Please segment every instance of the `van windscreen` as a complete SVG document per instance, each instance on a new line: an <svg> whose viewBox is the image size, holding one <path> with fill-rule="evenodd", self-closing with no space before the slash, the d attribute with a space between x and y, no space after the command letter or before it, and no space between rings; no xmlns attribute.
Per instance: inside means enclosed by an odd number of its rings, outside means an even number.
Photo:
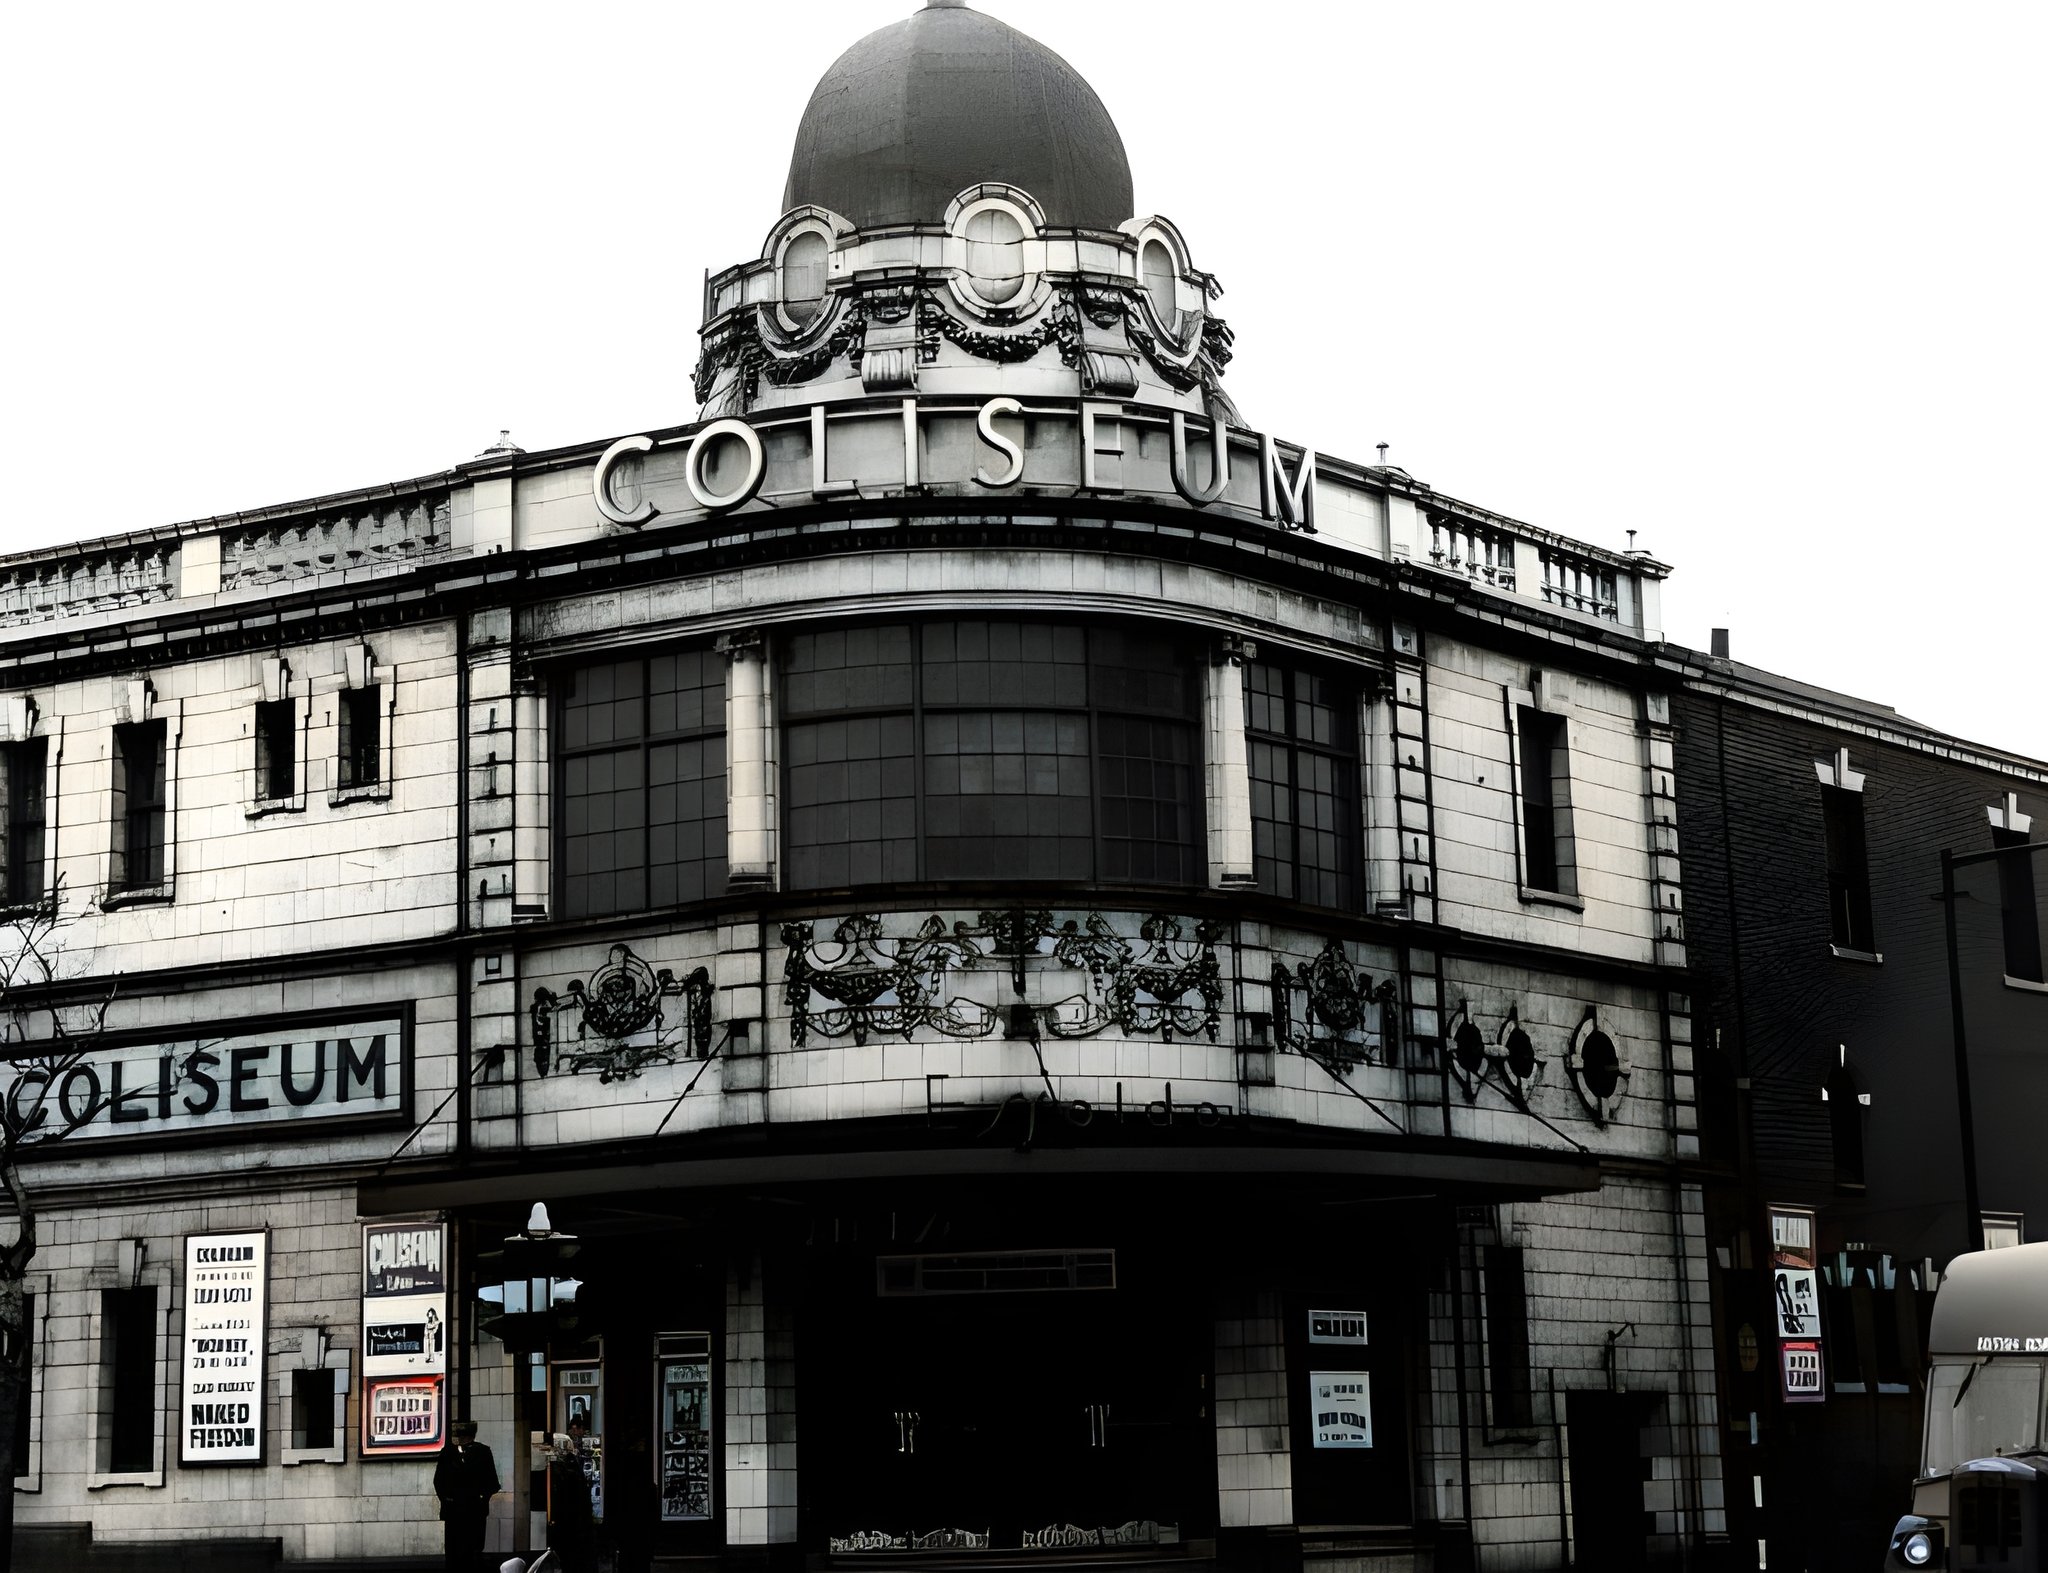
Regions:
<svg viewBox="0 0 2048 1573"><path fill-rule="evenodd" d="M1923 1476L1941 1475L1972 1459L2031 1450L2042 1447L2043 1382L2048 1360L2003 1356L1936 1361L1930 1372L1927 1400Z"/></svg>

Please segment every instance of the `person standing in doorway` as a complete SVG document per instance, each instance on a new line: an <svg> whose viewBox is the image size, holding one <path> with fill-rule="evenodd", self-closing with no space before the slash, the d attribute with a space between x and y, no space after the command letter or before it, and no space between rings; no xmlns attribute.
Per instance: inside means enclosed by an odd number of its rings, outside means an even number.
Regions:
<svg viewBox="0 0 2048 1573"><path fill-rule="evenodd" d="M589 1479L579 1445L568 1433L553 1436L553 1453L548 1472L549 1496L549 1545L562 1565L563 1573L590 1573L594 1539L593 1505Z"/></svg>
<svg viewBox="0 0 2048 1573"><path fill-rule="evenodd" d="M440 1451L433 1480L444 1525L447 1573L479 1573L491 1499L501 1488L492 1450L477 1440L477 1424L464 1418L451 1427L452 1440Z"/></svg>

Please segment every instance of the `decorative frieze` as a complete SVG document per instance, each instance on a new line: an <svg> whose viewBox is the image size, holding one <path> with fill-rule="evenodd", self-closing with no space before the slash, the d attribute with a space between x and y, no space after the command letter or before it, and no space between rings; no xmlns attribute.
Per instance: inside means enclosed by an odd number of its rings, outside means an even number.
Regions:
<svg viewBox="0 0 2048 1573"><path fill-rule="evenodd" d="M176 594L173 562L175 547L158 546L132 550L91 553L56 562L25 563L0 573L0 625L31 623L96 612L131 608L171 598Z"/></svg>
<svg viewBox="0 0 2048 1573"><path fill-rule="evenodd" d="M1354 966L1341 942L1331 938L1312 961L1297 962L1291 971L1283 960L1273 963L1272 986L1275 1043L1278 1048L1345 1066L1390 1064L1397 1033L1387 1030L1399 995L1391 977L1375 984L1368 973Z"/></svg>
<svg viewBox="0 0 2048 1573"><path fill-rule="evenodd" d="M449 549L452 505L446 493L363 503L345 511L308 518L239 526L221 532L221 588L228 590L371 566L417 561Z"/></svg>
<svg viewBox="0 0 2048 1573"><path fill-rule="evenodd" d="M1216 946L1225 933L1221 923L1154 914L1142 919L1135 937L1123 934L1099 912L1060 921L1047 910L981 911L973 922L931 916L909 935L889 938L878 915L857 914L838 921L823 942L810 921L783 925L785 995L792 1043L802 1048L813 1036L866 1043L872 1035L911 1037L922 1030L953 1038L986 1039L1000 1027L1008 1038L1083 1038L1114 1028L1128 1034L1219 1041L1223 988ZM991 976L1007 972L1014 1000L1004 1006Z"/></svg>
<svg viewBox="0 0 2048 1573"><path fill-rule="evenodd" d="M712 986L709 970L701 966L679 981L670 969L655 969L624 945L615 945L588 981L571 980L563 996L545 987L536 988L531 1009L532 1051L538 1075L595 1073L603 1083L636 1078L649 1066L674 1064L685 1054L702 1059L710 1051ZM576 1016L575 1038L566 1040L557 1022L570 1012ZM674 1012L666 1007L671 1000L681 1002Z"/></svg>

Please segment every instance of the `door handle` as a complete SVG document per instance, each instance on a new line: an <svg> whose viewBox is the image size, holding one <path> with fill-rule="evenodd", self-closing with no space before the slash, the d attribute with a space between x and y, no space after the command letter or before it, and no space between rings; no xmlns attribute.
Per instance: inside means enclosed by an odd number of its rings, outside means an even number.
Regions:
<svg viewBox="0 0 2048 1573"><path fill-rule="evenodd" d="M1089 1425L1090 1447L1097 1449L1107 1448L1107 1427L1110 1410L1109 1404L1092 1404L1085 1407Z"/></svg>
<svg viewBox="0 0 2048 1573"><path fill-rule="evenodd" d="M922 1415L917 1411L894 1411L893 1415L898 1431L898 1453L903 1454L914 1454L916 1450L916 1431Z"/></svg>

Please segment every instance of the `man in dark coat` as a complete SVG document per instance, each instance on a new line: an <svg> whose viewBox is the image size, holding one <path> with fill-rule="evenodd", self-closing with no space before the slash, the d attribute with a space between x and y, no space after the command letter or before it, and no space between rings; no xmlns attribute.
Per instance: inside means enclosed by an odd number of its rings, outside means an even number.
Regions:
<svg viewBox="0 0 2048 1573"><path fill-rule="evenodd" d="M491 1498L501 1489L492 1451L477 1440L477 1425L471 1420L459 1420L452 1426L452 1441L441 1449L433 1480L444 1524L447 1573L479 1573Z"/></svg>

